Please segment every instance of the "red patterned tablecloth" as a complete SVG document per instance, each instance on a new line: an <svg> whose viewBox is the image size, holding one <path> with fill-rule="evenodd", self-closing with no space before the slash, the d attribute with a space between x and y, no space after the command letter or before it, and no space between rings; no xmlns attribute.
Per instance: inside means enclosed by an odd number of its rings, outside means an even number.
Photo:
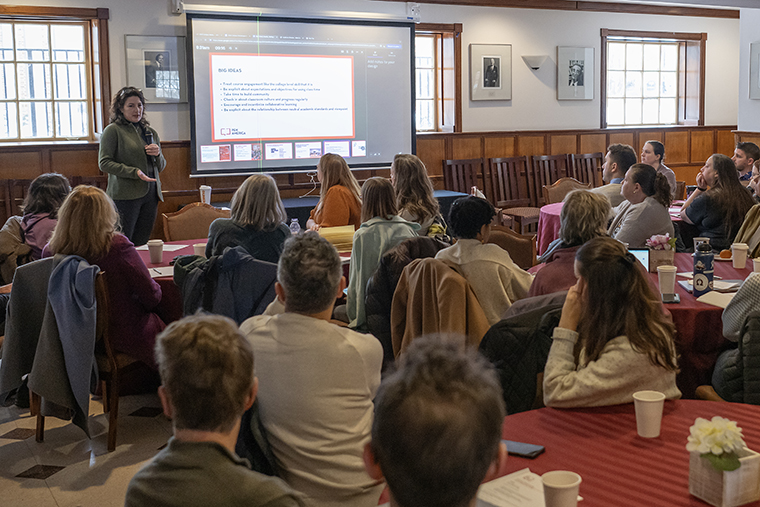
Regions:
<svg viewBox="0 0 760 507"><path fill-rule="evenodd" d="M652 439L638 438L633 404L587 409L540 409L508 416L504 421L503 437L509 440L543 445L547 450L534 460L508 456L506 474L526 468L539 475L552 470L571 470L581 475L580 495L585 499L579 505L586 507L667 507L708 505L688 494L689 453L685 448L689 428L697 417L710 418L717 415L736 421L742 429L747 446L754 450L760 449L760 406L692 400L666 401L660 437ZM746 505L758 506L760 501Z"/></svg>
<svg viewBox="0 0 760 507"><path fill-rule="evenodd" d="M563 204L563 202L545 205L541 208L539 217L537 237L537 250L539 256L544 253L551 242L558 238L560 227L560 214Z"/></svg>

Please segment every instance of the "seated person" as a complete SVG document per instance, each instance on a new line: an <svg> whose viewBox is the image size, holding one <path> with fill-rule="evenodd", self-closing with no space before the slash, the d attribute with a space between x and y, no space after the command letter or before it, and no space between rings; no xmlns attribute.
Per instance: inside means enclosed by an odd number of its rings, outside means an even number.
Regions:
<svg viewBox="0 0 760 507"><path fill-rule="evenodd" d="M490 234L490 225L495 213L494 207L487 200L472 196L458 198L452 205L450 211L449 223L452 233L458 239L455 244L438 252L435 258L444 262L455 265L470 284L482 307L490 325L494 324L500 320L503 313L510 307L513 302L527 296L533 277L514 263L507 251L494 244L486 244Z"/></svg>
<svg viewBox="0 0 760 507"><path fill-rule="evenodd" d="M284 242L292 234L285 223L287 216L275 182L271 176L263 174L256 174L247 178L234 194L231 203L231 218L217 218L210 226L205 254L207 258L216 255L221 255L227 247L243 246L248 253L256 259L277 264Z"/></svg>
<svg viewBox="0 0 760 507"><path fill-rule="evenodd" d="M760 148L755 143L749 142L739 142L736 146L732 160L734 162L741 184L747 186L752 177L752 169L755 162L760 160Z"/></svg>
<svg viewBox="0 0 760 507"><path fill-rule="evenodd" d="M590 191L607 197L612 207L616 207L623 202L624 199L620 192L623 180L628 169L637 162L637 155L631 146L622 144L613 144L608 147L603 168L603 179L606 184L602 186L590 190Z"/></svg>
<svg viewBox="0 0 760 507"><path fill-rule="evenodd" d="M585 190L571 191L565 198L560 215L560 225L559 238L551 243L545 253L541 256L540 261L545 263L536 273L528 294L529 297L543 295L567 290L578 282L574 271L575 255L579 247L591 239L605 235L610 208L609 202L604 196Z"/></svg>
<svg viewBox="0 0 760 507"><path fill-rule="evenodd" d="M347 315L350 327L356 329L366 329L365 300L367 282L378 267L383 254L405 239L416 237L419 224L407 221L397 215L396 200L392 184L386 178L374 177L366 180L362 187L362 226L355 232L351 255L347 304Z"/></svg>
<svg viewBox="0 0 760 507"><path fill-rule="evenodd" d="M49 240L57 223L57 212L71 190L67 177L57 173L46 173L39 176L32 181L22 207L23 211L23 217L21 223L21 230L24 243L31 247L30 260L37 260L41 258L42 250Z"/></svg>
<svg viewBox="0 0 760 507"><path fill-rule="evenodd" d="M339 254L331 244L312 231L287 239L278 266L277 298L284 304L285 313L272 316L263 315L250 318L241 325L241 332L248 338L256 355L256 371L260 381L259 393L260 417L282 478L292 487L306 496L305 505L317 507L327 506L376 507L383 486L370 478L363 467L362 455L364 445L369 439L373 413L373 399L379 387L383 353L379 340L370 335L364 335L329 322L335 301L345 286Z"/></svg>
<svg viewBox="0 0 760 507"><path fill-rule="evenodd" d="M760 202L760 159L753 164L752 175L747 187L753 195L756 202Z"/></svg>
<svg viewBox="0 0 760 507"><path fill-rule="evenodd" d="M729 248L741 225L748 210L753 206L754 202L749 193L741 184L733 161L724 155L714 154L707 161L696 178L697 186L682 207L680 215L683 221L694 226L697 236L710 238L712 249L718 251ZM691 238L681 237L687 248L694 248L689 245Z"/></svg>
<svg viewBox="0 0 760 507"><path fill-rule="evenodd" d="M321 183L320 194L320 199L317 205L311 212L305 228L311 230L316 230L322 227L327 227L353 225L356 231L361 225L361 191L358 183L345 160L340 155L328 153L321 157L317 165L317 179Z"/></svg>
<svg viewBox="0 0 760 507"><path fill-rule="evenodd" d="M608 233L612 238L628 244L629 248L646 248L646 240L655 235L662 235L667 234L671 237L675 237L673 226L668 209L671 203L670 187L665 176L646 164L634 164L627 172L620 192L626 200L616 208L616 215L609 228Z"/></svg>
<svg viewBox="0 0 760 507"><path fill-rule="evenodd" d="M426 169L421 160L413 154L396 154L391 167L390 177L396 193L396 201L400 216L406 220L418 223L421 227L418 233L422 236L428 235L445 234L446 230L445 222L440 214L438 202L434 196L433 186Z"/></svg>
<svg viewBox="0 0 760 507"><path fill-rule="evenodd" d="M677 183L675 173L663 163L665 152L664 145L658 141L653 140L646 142L642 150L641 157L641 163L649 165L655 169L657 173L665 176L670 188L671 199L675 197Z"/></svg>
<svg viewBox="0 0 760 507"><path fill-rule="evenodd" d="M165 414L172 422L174 435L164 449L135 475L130 482L125 501L125 507L160 506L164 507L225 506L297 507L303 504L281 479L266 476L251 470L248 461L238 457L234 450L243 412L253 405L259 383L254 374L254 357L251 347L232 320L216 315L196 315L172 323L157 339L156 355L162 382L158 392Z"/></svg>
<svg viewBox="0 0 760 507"><path fill-rule="evenodd" d="M415 340L400 361L398 370L384 379L375 401L375 416L372 428L372 440L365 445L364 459L367 470L374 479L387 481L391 507L474 506L479 484L497 477L506 460L506 448L500 441L505 413L500 384L491 366L477 352L461 350L461 343L432 336Z"/></svg>
<svg viewBox="0 0 760 507"><path fill-rule="evenodd" d="M661 391L669 399L680 398L681 394L676 385L677 358L674 342L675 327L661 310L659 295L653 292L635 257L619 242L607 237L599 237L589 241L578 250L576 260L578 283L568 291L558 326L553 330L553 340L544 371L543 394L545 405L551 407L582 407L612 405L633 402L633 392L643 390ZM580 351L576 362L576 341Z"/></svg>

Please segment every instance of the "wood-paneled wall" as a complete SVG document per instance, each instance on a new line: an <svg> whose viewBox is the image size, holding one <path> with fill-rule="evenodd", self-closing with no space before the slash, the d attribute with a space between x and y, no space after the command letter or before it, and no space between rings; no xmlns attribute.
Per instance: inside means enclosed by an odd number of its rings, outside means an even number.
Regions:
<svg viewBox="0 0 760 507"><path fill-rule="evenodd" d="M605 152L608 145L617 142L630 144L638 153L646 140L660 140L666 147L665 163L675 171L677 178L691 184L707 157L716 152L731 155L735 146L734 126L682 127L663 129L618 129L567 131L517 131L503 132L422 134L417 136L417 153L426 165L437 189L443 189L442 160L449 159L575 153ZM0 144L0 179L32 179L43 173L54 171L70 176L98 175L98 144L82 142L45 144ZM230 177L190 178L190 141L162 142L163 152L167 160L167 167L161 176L165 200L159 207L159 213L176 211L180 206L198 200L198 187L206 183L215 189L213 201L230 201L233 191L245 180L242 176ZM294 197L306 193L313 186L306 174L275 176L283 197ZM355 173L360 181L375 175L389 177L389 170L365 171ZM736 135L737 139L760 142L760 133L743 132ZM153 237L162 237L161 220L157 220Z"/></svg>

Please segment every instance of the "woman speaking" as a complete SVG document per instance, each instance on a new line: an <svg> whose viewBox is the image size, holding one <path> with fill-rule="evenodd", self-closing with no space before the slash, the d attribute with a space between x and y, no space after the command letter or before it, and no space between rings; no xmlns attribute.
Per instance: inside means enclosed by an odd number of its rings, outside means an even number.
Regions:
<svg viewBox="0 0 760 507"><path fill-rule="evenodd" d="M136 246L145 244L150 237L157 213L158 201L163 201L159 173L166 167L166 161L161 152L160 140L156 131L150 127L144 116L144 108L145 100L141 90L133 87L124 87L114 96L111 107L110 124L105 128L101 138L99 154L99 166L101 171L108 174L107 194L112 198L118 210L121 220L121 232Z"/></svg>

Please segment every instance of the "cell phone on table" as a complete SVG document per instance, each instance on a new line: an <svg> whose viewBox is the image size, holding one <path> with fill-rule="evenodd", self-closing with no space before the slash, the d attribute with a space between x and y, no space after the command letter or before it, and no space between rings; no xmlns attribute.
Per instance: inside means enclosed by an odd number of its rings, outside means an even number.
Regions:
<svg viewBox="0 0 760 507"><path fill-rule="evenodd" d="M662 294L662 302L665 304L669 304L680 303L680 296L676 293L672 294Z"/></svg>
<svg viewBox="0 0 760 507"><path fill-rule="evenodd" d="M501 440L507 447L508 454L529 459L534 459L546 450L543 446L532 444L505 440Z"/></svg>

